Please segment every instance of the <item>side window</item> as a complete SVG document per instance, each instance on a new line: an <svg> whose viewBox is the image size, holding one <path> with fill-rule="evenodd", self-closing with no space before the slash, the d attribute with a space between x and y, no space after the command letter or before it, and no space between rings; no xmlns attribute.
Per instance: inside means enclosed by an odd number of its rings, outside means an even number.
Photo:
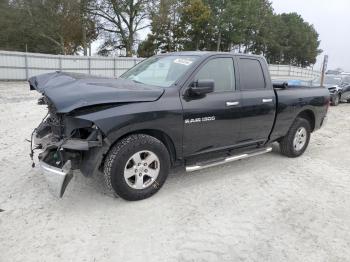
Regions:
<svg viewBox="0 0 350 262"><path fill-rule="evenodd" d="M235 77L233 63L233 58L215 58L210 60L199 70L195 76L194 81L198 80L211 79L215 81L215 87L214 92L218 92L233 91L235 88Z"/></svg>
<svg viewBox="0 0 350 262"><path fill-rule="evenodd" d="M240 86L241 90L258 90L265 89L266 86L265 81L264 74L260 63L258 60L246 58L240 58L239 67L240 74L239 72L240 80Z"/></svg>

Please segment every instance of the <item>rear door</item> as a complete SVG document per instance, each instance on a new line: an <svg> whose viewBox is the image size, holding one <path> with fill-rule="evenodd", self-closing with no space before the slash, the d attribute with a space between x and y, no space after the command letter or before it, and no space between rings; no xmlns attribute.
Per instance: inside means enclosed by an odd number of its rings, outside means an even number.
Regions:
<svg viewBox="0 0 350 262"><path fill-rule="evenodd" d="M185 90L189 88L190 84L194 81L208 79L214 80L215 84L215 88L214 92L208 94L203 97L192 97L186 96L184 91L181 101L183 106L184 133L183 140L183 151L185 156L190 156L225 148L236 144L239 135L240 123L240 94L236 90L236 76L233 57L229 55L225 56L216 56L208 58L193 74L185 85Z"/></svg>
<svg viewBox="0 0 350 262"><path fill-rule="evenodd" d="M276 99L270 78L268 70L266 66L266 62L258 57L238 56L239 74L239 87L242 99L242 105L241 112L242 116L241 121L241 129L239 137L239 143L262 143L266 141L272 129L276 111Z"/></svg>

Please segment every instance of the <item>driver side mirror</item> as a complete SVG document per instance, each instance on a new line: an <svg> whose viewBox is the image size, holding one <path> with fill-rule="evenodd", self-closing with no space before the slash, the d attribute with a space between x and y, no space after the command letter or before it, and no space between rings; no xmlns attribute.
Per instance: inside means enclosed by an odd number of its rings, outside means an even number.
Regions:
<svg viewBox="0 0 350 262"><path fill-rule="evenodd" d="M211 79L202 79L204 80L199 80L192 82L191 86L189 89L189 94L191 95L198 96L202 96L206 94L214 92L215 86L215 81Z"/></svg>

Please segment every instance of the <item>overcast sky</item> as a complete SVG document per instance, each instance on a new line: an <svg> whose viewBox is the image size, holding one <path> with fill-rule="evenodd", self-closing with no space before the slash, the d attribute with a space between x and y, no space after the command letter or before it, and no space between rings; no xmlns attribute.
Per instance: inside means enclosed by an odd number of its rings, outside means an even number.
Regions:
<svg viewBox="0 0 350 262"><path fill-rule="evenodd" d="M331 0L333 1L325 0L272 0L274 9L276 13L291 12L298 12L304 19L306 21L313 24L319 35L321 42L320 48L324 51L318 59L315 69L319 69L321 62L323 59L324 54L328 54L329 58L328 69L334 69L339 67L350 72L350 0Z"/></svg>

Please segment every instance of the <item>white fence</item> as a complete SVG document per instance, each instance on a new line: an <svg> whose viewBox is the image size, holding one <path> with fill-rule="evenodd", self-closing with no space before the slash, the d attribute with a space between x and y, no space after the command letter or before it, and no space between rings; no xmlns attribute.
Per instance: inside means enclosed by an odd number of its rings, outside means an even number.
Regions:
<svg viewBox="0 0 350 262"><path fill-rule="evenodd" d="M128 69L144 59L141 58L107 57L100 57L94 56L90 57L78 56L72 56L54 55L30 53L16 52L0 51L0 80L27 80L30 76L56 71L62 71L82 73L108 77L118 77ZM287 80L291 79L312 80L319 76L319 72L310 69L306 69L285 65L269 65L272 79L280 79Z"/></svg>
<svg viewBox="0 0 350 262"><path fill-rule="evenodd" d="M27 80L30 76L56 71L61 71L82 73L110 77L118 77L128 69L143 60L140 58L102 57L91 56L93 57L79 56L75 56L53 55L30 53L0 51L0 80Z"/></svg>
<svg viewBox="0 0 350 262"><path fill-rule="evenodd" d="M269 69L270 73L272 79L277 80L279 79L288 80L296 79L308 81L313 80L316 78L320 77L321 73L312 69L301 68L293 66L285 65L269 65Z"/></svg>

